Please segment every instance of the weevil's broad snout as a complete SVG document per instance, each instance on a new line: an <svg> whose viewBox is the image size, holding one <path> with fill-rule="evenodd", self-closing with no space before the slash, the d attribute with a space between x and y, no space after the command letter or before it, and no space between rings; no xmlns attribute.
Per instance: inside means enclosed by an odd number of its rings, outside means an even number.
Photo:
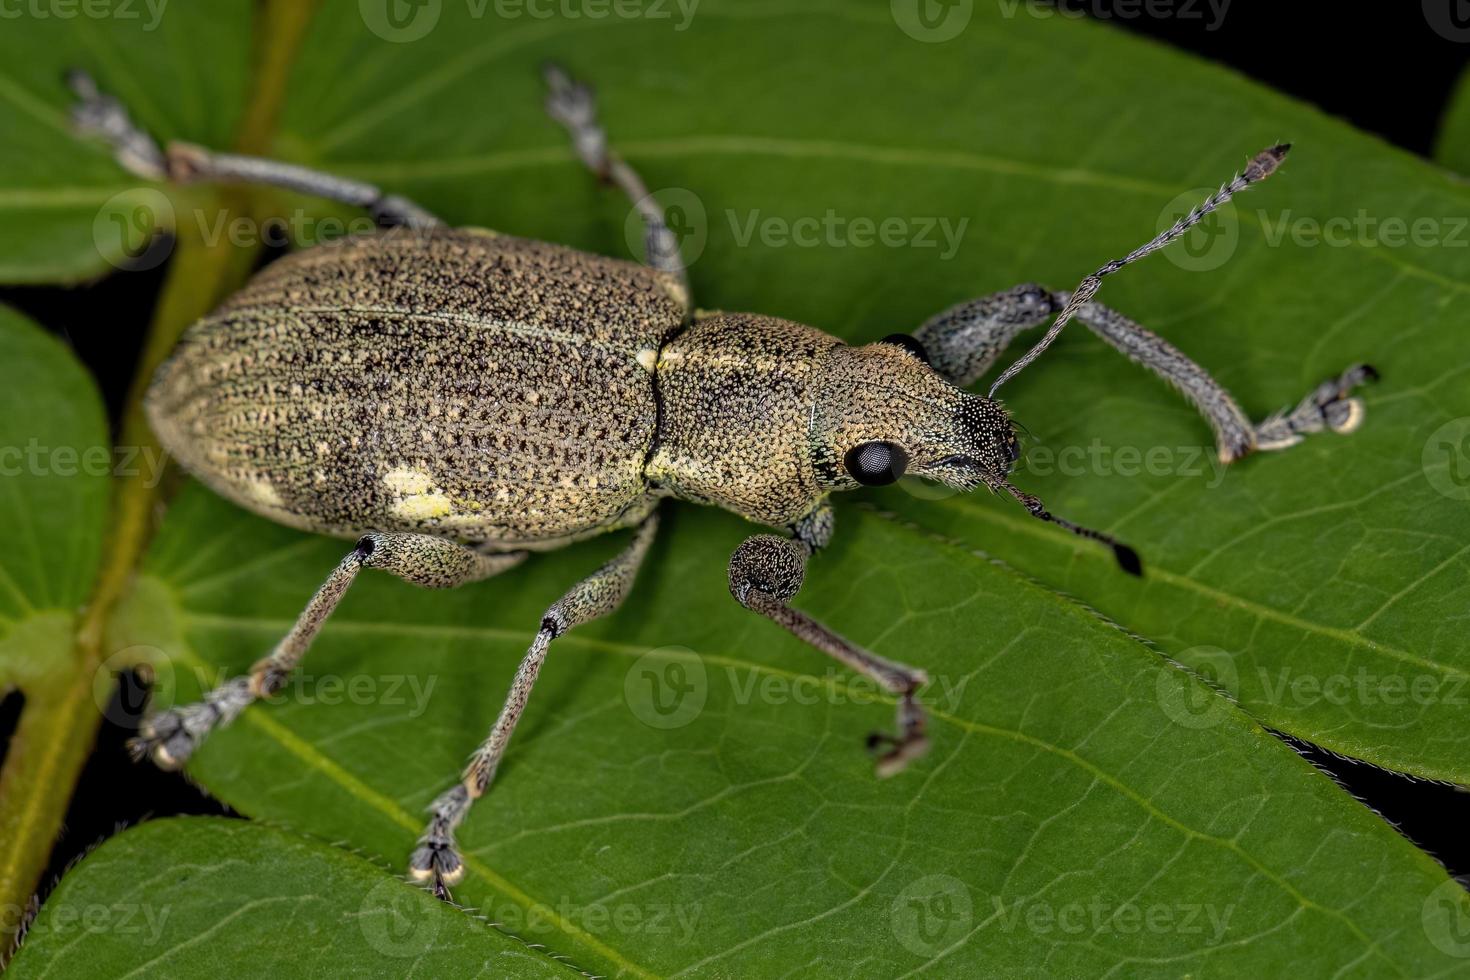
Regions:
<svg viewBox="0 0 1470 980"><path fill-rule="evenodd" d="M829 360L822 394L812 415L819 473L829 476L835 490L855 484L884 485L905 475L922 476L965 491L1005 481L1020 454L1020 445L1008 415L998 403L955 387L934 371L912 348L888 342L835 351Z"/></svg>
<svg viewBox="0 0 1470 980"><path fill-rule="evenodd" d="M965 394L955 413L951 442L961 450L938 459L921 473L956 489L971 490L983 486L994 487L1007 478L1021 454L1021 446L1010 418L999 404L977 395Z"/></svg>

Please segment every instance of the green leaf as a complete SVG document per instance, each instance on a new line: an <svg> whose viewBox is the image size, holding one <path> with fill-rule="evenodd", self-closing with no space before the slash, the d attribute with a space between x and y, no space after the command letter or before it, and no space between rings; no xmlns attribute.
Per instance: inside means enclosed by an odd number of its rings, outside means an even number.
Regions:
<svg viewBox="0 0 1470 980"><path fill-rule="evenodd" d="M124 976L213 977L352 976L383 975L569 977L577 974L482 923L443 905L421 890L392 879L362 857L260 824L212 818L155 821L110 839L66 877L31 927L25 945L6 974L15 978Z"/></svg>
<svg viewBox="0 0 1470 980"><path fill-rule="evenodd" d="M1064 288L1171 217L1177 194L1215 184L1256 149L1287 136L1299 145L1285 171L1239 206L1233 250L1208 272L1159 258L1110 280L1103 299L1156 328L1215 372L1259 418L1356 359L1384 369L1361 432L1242 463L1219 480L1186 474L1182 455L1209 442L1201 420L1080 329L1005 390L1009 407L1053 452L1103 439L1113 468L1026 478L1062 514L1116 530L1144 550L1150 576L1125 580L1100 554L1028 521L997 499L880 497L914 524L844 507L835 546L814 563L801 604L858 641L929 670L935 752L899 780L875 782L860 741L891 718L892 705L728 598L723 560L749 528L720 514L677 507L634 596L618 616L559 639L498 780L462 828L471 872L458 894L516 935L611 974L900 974L908 970L1019 975L1465 972L1465 895L1435 864L1206 687L1057 591L1077 594L1131 632L1218 679L1269 725L1396 768L1466 781L1467 736L1451 686L1470 669L1462 641L1466 512L1455 485L1456 419L1468 416L1457 308L1470 266L1454 247L1299 244L1299 219L1431 217L1446 238L1468 192L1439 172L1231 75L1111 31L1015 5L975 10L953 39L923 44L889 5L700 3L692 19L575 15L547 20L514 5L433 3L396 7L427 33L411 41L374 17L374 4L337 0L325 5L291 75L277 153L410 194L449 218L619 255L628 251L628 204L587 177L541 110L535 64L554 56L599 85L612 139L655 188L675 188L681 223L708 234L692 273L699 305L785 314L862 341L911 327L945 304L1035 278ZM491 582L440 595L365 575L279 704L255 707L203 749L190 774L234 806L401 864L437 795L494 718L512 670L545 606L619 544L608 539L547 556ZM194 489L176 505L115 631L121 642L157 647L164 704L244 669L276 641L345 546L265 525ZM1121 446L1170 450L1166 473L1116 476ZM858 244L851 221L901 221L907 245ZM296 237L320 241L336 209L304 201ZM1420 675L1438 684L1428 696L1384 696ZM208 228L220 215L184 204L179 219ZM765 218L816 233L779 243ZM974 552L977 546L1027 571L1047 589ZM1318 692L1364 673L1345 699ZM220 145L191 126L166 132Z"/></svg>
<svg viewBox="0 0 1470 980"><path fill-rule="evenodd" d="M749 528L719 512L677 507L623 611L557 640L497 781L460 829L470 873L455 895L514 932L595 971L618 975L770 975L801 964L814 973L892 976L927 966L948 975L1279 975L1297 969L1414 975L1470 970L1446 938L1455 886L1431 860L1210 690L1083 609L966 550L862 509L843 508L839 542L814 564L802 605L887 655L921 663L930 673L932 755L896 780L875 780L863 737L892 723L892 701L730 600L722 561ZM570 548L492 580L445 593L415 590L385 576L362 576L314 647L301 675L273 704L254 706L205 744L190 773L238 810L346 841L402 866L433 797L455 781L467 751L485 734L546 604L620 544L620 537ZM248 517L195 485L176 504L118 629L163 653L159 704L176 703L247 667L278 638L348 543L309 537Z"/></svg>
<svg viewBox="0 0 1470 980"><path fill-rule="evenodd" d="M66 809L67 795L55 793L54 779L70 719L55 709L74 673L77 615L99 566L113 457L109 449L106 422L94 384L66 346L11 309L0 307L0 526L5 529L5 546L0 551L0 696L19 691L24 705L3 756L7 765L0 775L0 849L0 944L7 945L22 909L12 899L28 895L45 861L54 826Z"/></svg>
<svg viewBox="0 0 1470 980"><path fill-rule="evenodd" d="M1437 140L1435 160L1462 174L1470 173L1470 71L1466 71L1460 80L1447 106Z"/></svg>
<svg viewBox="0 0 1470 980"><path fill-rule="evenodd" d="M494 17L452 4L421 9L409 42L384 43L345 0L325 7L294 75L279 142L289 155L405 192L453 219L619 255L628 253L627 203L587 178L541 110L536 64L558 58L598 84L609 133L654 189L670 189L677 220L708 232L691 276L700 306L784 315L863 341L910 328L958 300L1034 279L1067 289L1104 260L1130 250L1264 147L1287 137L1297 146L1283 171L1229 212L1214 251L1189 243L1108 280L1102 299L1160 332L1216 375L1257 421L1301 398L1320 381L1361 360L1382 370L1362 429L1349 439L1324 433L1283 454L1263 454L1221 471L1206 424L1163 385L1079 327L1004 392L1008 405L1053 465L1019 478L1061 515L1114 532L1140 549L1150 574L1141 582L1119 574L1108 555L984 494L930 502L892 491L878 498L913 520L1002 557L1054 589L1079 596L1176 659L1211 673L1264 723L1347 755L1425 776L1470 784L1470 656L1462 598L1470 579L1469 401L1461 313L1470 279L1470 189L1434 168L1232 74L1109 29L1022 4L977 5L964 29L942 44L912 40L881 4L747 6L702 2L684 30L673 6L667 19ZM842 221L899 219L911 246L864 245ZM791 230L786 242L763 231L768 218ZM952 256L939 218L962 235Z"/></svg>
<svg viewBox="0 0 1470 980"><path fill-rule="evenodd" d="M175 4L162 0L90 0L85 4L34 4L18 6L0 36L0 156L0 218L0 282L70 282L97 277L112 270L162 262L167 248L146 249L155 229L171 229L194 197L162 189L141 188L113 162L101 141L77 139L67 115L74 97L63 82L66 70L86 68L105 90L125 101L134 119L160 139L185 138L215 147L227 147L245 97L252 4L246 0L216 0L199 4Z"/></svg>
<svg viewBox="0 0 1470 980"><path fill-rule="evenodd" d="M8 529L6 547L0 554L0 637L34 619L54 613L70 618L85 599L98 567L113 456L108 444L105 416L94 384L66 345L9 308L0 306L0 525ZM0 656L0 677L23 677L30 671L44 672L48 665L28 656Z"/></svg>

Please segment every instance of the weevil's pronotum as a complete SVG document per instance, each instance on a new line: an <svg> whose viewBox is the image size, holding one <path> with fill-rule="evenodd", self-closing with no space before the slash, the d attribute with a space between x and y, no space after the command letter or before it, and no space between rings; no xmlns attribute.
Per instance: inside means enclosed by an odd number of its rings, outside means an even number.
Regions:
<svg viewBox="0 0 1470 980"><path fill-rule="evenodd" d="M788 604L802 585L807 562L833 535L832 493L914 474L966 491L983 487L1012 496L1034 516L1111 547L1125 570L1141 573L1136 554L1107 535L1067 522L1007 481L1020 449L1012 421L993 395L1075 317L1114 347L1175 386L1208 419L1226 463L1255 450L1281 450L1324 428L1348 433L1362 422L1363 404L1349 393L1374 372L1359 365L1318 386L1295 409L1253 424L1224 389L1174 346L1092 299L1104 277L1176 240L1239 191L1275 172L1288 147L1269 148L1192 212L1136 251L1103 266L1068 294L1028 284L955 306L906 334L856 348L809 326L753 314L695 313L672 232L635 171L609 148L588 89L549 67L548 112L569 131L577 154L595 174L625 192L646 223L648 266L484 231L450 229L421 207L371 186L290 165L176 144L161 148L83 74L72 75L80 128L107 137L124 166L150 180L259 181L361 206L393 230L339 240L279 259L189 332L153 381L146 408L160 440L187 470L230 501L288 526L356 540L281 642L246 675L145 721L137 746L167 768L182 765L212 729L229 722L253 701L280 689L360 570L375 567L424 587L449 587L496 575L535 553L616 529L634 529L625 550L548 606L494 724L457 784L439 796L408 864L441 897L464 873L453 835L472 802L488 789L552 642L567 630L613 611L625 597L655 533L659 502L668 497L718 506L789 535L756 534L737 547L728 564L734 598L892 692L898 702L896 731L870 736L880 776L897 772L926 749L921 670L876 656ZM1050 330L982 396L967 391L1017 335L1051 320Z"/></svg>

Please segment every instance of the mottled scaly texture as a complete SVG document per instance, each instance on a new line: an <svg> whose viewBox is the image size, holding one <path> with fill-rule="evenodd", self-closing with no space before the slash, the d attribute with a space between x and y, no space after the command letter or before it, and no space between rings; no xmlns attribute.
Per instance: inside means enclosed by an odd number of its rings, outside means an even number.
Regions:
<svg viewBox="0 0 1470 980"><path fill-rule="evenodd" d="M424 532L494 549L545 548L641 521L658 500L643 474L659 418L652 371L661 345L680 328L684 310L670 294L671 278L637 265L548 244L472 230L388 233L347 239L282 258L189 332L156 377L147 402L150 418L163 444L188 470L230 500L274 520L307 530L351 537L370 530Z"/></svg>
<svg viewBox="0 0 1470 980"><path fill-rule="evenodd" d="M840 341L816 329L792 322L748 314L718 314L699 320L667 346L658 364L659 388L665 408L659 443L647 466L650 479L684 499L724 507L762 524L785 527L805 515L828 490L818 484L811 459L810 420L822 379L824 361Z"/></svg>

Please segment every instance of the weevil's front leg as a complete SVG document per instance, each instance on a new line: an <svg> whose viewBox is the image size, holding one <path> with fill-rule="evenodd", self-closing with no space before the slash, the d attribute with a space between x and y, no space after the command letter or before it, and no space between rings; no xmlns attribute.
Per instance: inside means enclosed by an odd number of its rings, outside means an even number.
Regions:
<svg viewBox="0 0 1470 980"><path fill-rule="evenodd" d="M807 643L875 681L898 698L896 734L876 732L868 737L869 748L882 750L875 768L880 777L892 776L928 750L924 713L916 692L929 681L924 671L883 658L854 644L809 615L787 605L801 588L808 558L830 540L833 524L831 506L824 504L796 527L793 539L763 533L748 538L733 552L729 565L729 584L732 595L744 606L767 617Z"/></svg>
<svg viewBox="0 0 1470 980"><path fill-rule="evenodd" d="M680 241L667 224L663 208L651 194L637 172L610 148L606 134L599 121L593 92L588 86L573 79L559 66L549 63L544 69L548 92L546 103L548 114L568 130L577 154L594 174L620 188L638 210L644 223L647 261L650 266L669 275L682 293L680 299L687 311L691 302L689 283L680 252Z"/></svg>
<svg viewBox="0 0 1470 980"><path fill-rule="evenodd" d="M623 551L575 586L544 612L537 634L517 670L504 705L486 740L475 752L459 783L436 798L429 808L431 818L408 862L411 876L430 887L439 898L449 899L448 888L462 879L464 868L453 834L475 800L484 794L490 785L516 725L524 709L552 641L577 626L616 611L628 593L657 530L658 518L655 512L638 527L631 542Z"/></svg>
<svg viewBox="0 0 1470 980"><path fill-rule="evenodd" d="M145 179L181 183L201 181L252 183L280 187L364 208L382 225L427 228L443 224L436 216L406 198L386 193L374 185L264 158L215 152L193 144L173 142L161 150L156 141L133 122L120 101L99 91L95 81L83 71L71 71L67 80L79 100L71 114L79 131L106 139L112 145L117 161L130 172Z"/></svg>
<svg viewBox="0 0 1470 980"><path fill-rule="evenodd" d="M332 572L305 607L292 628L269 655L256 663L248 675L236 677L205 694L200 702L166 710L146 720L131 746L138 755L148 754L161 768L174 769L182 766L212 730L229 723L253 701L278 693L362 568L379 568L422 587L446 588L492 576L524 561L526 553L485 554L438 537L416 533L375 533L366 534Z"/></svg>
<svg viewBox="0 0 1470 980"><path fill-rule="evenodd" d="M1094 301L1080 308L1076 318L1109 344L1172 385L1202 413L1214 431L1221 460L1228 463L1253 451L1279 450L1300 442L1303 435L1326 428L1343 434L1353 431L1363 419L1363 403L1350 395L1355 387L1378 376L1369 365L1357 365L1320 385L1293 412L1275 414L1259 424L1252 423L1225 388L1179 350L1140 324ZM1042 325L1062 309L1070 298L1067 292L1053 292L1035 284L1025 284L1009 290L959 304L928 320L915 334L937 371L961 386L972 384L992 365L1012 339L1025 330Z"/></svg>

